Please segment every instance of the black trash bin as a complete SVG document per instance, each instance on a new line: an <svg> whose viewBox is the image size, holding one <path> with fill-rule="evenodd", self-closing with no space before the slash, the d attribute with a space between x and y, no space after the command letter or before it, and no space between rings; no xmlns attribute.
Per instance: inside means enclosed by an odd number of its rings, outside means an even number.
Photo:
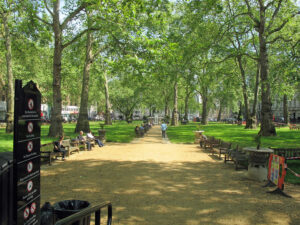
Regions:
<svg viewBox="0 0 300 225"><path fill-rule="evenodd" d="M3 225L9 225L13 224L13 192L13 156L12 152L2 152L4 153L0 153L0 202L0 224Z"/></svg>
<svg viewBox="0 0 300 225"><path fill-rule="evenodd" d="M55 220L57 221L67 217L80 211L90 206L90 203L86 201L78 200L65 200L56 203L53 205L54 209L54 213L56 218ZM71 224L74 225L90 225L90 215L88 215L81 219L81 221L77 221Z"/></svg>

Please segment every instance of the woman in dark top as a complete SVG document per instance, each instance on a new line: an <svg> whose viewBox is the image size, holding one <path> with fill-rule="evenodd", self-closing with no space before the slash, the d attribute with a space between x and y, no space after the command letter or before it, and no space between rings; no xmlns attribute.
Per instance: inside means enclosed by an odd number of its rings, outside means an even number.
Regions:
<svg viewBox="0 0 300 225"><path fill-rule="evenodd" d="M62 144L62 142L64 138L64 136L60 136L58 141L55 141L54 144L54 151L57 152L62 152L63 156L62 157L63 160L65 160L65 156L66 152L65 148Z"/></svg>

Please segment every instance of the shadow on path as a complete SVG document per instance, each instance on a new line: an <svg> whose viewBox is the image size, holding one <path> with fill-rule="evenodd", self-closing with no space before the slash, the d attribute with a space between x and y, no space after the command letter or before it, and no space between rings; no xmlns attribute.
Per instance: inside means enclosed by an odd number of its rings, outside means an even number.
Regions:
<svg viewBox="0 0 300 225"><path fill-rule="evenodd" d="M146 136L137 143L123 145L123 144L108 146L98 150L78 154L66 162L43 167L41 181L41 202L49 201L53 203L65 199L83 199L91 202L112 201L113 207L113 224L124 225L195 225L210 224L214 225L234 224L239 225L266 224L295 225L300 224L300 190L295 188L291 194L294 199L288 199L278 196L266 194L267 190L261 187L262 183L254 182L247 179L244 171L235 171L232 166L212 159L204 153L196 146L189 145L163 144L159 130L154 127Z"/></svg>

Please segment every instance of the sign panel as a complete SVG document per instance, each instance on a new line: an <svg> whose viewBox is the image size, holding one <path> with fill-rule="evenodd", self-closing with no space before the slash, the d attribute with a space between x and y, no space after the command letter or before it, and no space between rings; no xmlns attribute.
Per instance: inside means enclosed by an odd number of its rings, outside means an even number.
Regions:
<svg viewBox="0 0 300 225"><path fill-rule="evenodd" d="M15 155L18 162L20 162L26 160L27 160L30 158L35 157L40 155L40 138L34 138L36 139L25 140L18 143L18 153L17 151Z"/></svg>
<svg viewBox="0 0 300 225"><path fill-rule="evenodd" d="M39 196L40 190L40 178L39 174L34 177L21 183L19 183L18 188L18 193L17 198L18 208L22 207L24 204L28 204L32 199L34 199Z"/></svg>
<svg viewBox="0 0 300 225"><path fill-rule="evenodd" d="M16 80L15 87L15 104L14 127L14 205L14 222L18 225L36 225L40 224L40 131L41 95L35 84L31 81L22 87L22 80Z"/></svg>
<svg viewBox="0 0 300 225"><path fill-rule="evenodd" d="M37 175L39 175L40 171L40 159L37 155L37 157L28 159L29 160L24 161L21 163L17 164L17 172L19 176L18 183L19 184Z"/></svg>
<svg viewBox="0 0 300 225"><path fill-rule="evenodd" d="M17 214L17 225L21 224L24 225L39 225L40 223L40 197L36 197L38 198L34 199L27 204L23 205L23 207L19 208Z"/></svg>
<svg viewBox="0 0 300 225"><path fill-rule="evenodd" d="M40 119L32 120L33 119L29 120L19 120L18 126L19 132L19 139L17 140L21 141L30 139L39 138L40 136Z"/></svg>
<svg viewBox="0 0 300 225"><path fill-rule="evenodd" d="M284 181L286 173L285 164L285 159L284 157L272 154L271 154L269 158L268 178L270 181L276 185L279 189L283 190L284 186Z"/></svg>

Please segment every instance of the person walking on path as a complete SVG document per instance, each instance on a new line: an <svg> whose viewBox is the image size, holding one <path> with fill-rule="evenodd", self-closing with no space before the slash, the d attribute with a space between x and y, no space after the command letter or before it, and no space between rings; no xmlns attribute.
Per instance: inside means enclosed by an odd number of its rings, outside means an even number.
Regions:
<svg viewBox="0 0 300 225"><path fill-rule="evenodd" d="M166 138L166 134L167 126L165 122L164 121L161 125L162 137L162 138Z"/></svg>

